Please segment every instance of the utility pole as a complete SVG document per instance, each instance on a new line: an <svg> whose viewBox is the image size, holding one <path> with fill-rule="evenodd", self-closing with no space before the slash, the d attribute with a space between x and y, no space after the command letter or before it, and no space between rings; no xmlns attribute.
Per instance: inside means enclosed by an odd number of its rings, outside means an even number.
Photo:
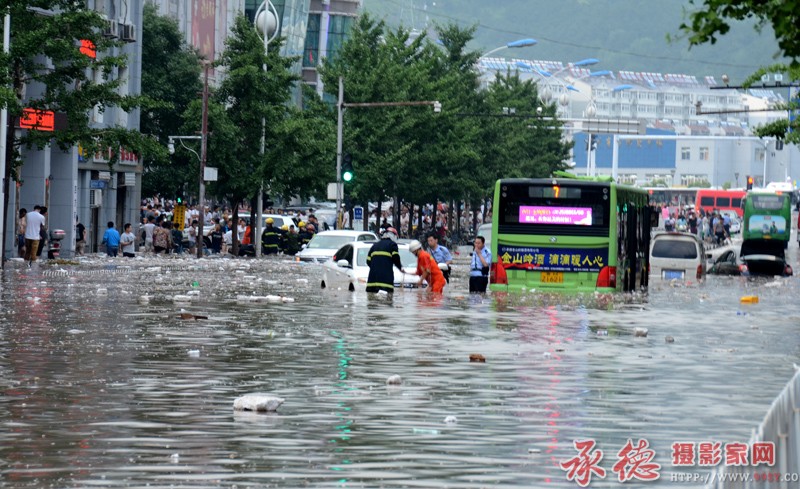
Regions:
<svg viewBox="0 0 800 489"><path fill-rule="evenodd" d="M341 175L342 160L343 140L343 123L344 101L344 90L343 77L339 77L337 112L338 116L337 121L337 138L336 161L336 197L337 223L341 229L341 224L343 220L342 210L343 186Z"/></svg>
<svg viewBox="0 0 800 489"><path fill-rule="evenodd" d="M8 203L9 179L6 173L7 162L8 112L7 108L3 107L0 111L0 177L2 180L0 183L0 204L2 207L2 215L0 219L0 239L2 242L0 245L0 268L4 268L6 257L6 230ZM10 26L11 18L9 13L4 16L3 27L3 52L6 56L10 50Z"/></svg>
<svg viewBox="0 0 800 489"><path fill-rule="evenodd" d="M204 176L207 159L208 116L209 82L208 84L210 63L206 62L204 65L204 85L202 95L202 115L201 138L201 152L199 178L199 203L201 218L198 226L197 249L197 258L203 258L203 228L205 220L205 210L204 206L205 192L205 183Z"/></svg>

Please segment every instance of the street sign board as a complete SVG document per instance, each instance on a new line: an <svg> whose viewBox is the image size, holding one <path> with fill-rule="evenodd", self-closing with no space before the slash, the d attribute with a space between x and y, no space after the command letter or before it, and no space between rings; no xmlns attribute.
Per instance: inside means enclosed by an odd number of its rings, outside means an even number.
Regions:
<svg viewBox="0 0 800 489"><path fill-rule="evenodd" d="M353 210L354 220L363 220L363 207L355 207Z"/></svg>
<svg viewBox="0 0 800 489"><path fill-rule="evenodd" d="M91 180L90 183L90 188L93 189L103 189L107 188L108 184L108 180Z"/></svg>
<svg viewBox="0 0 800 489"><path fill-rule="evenodd" d="M339 190L337 195L337 182L328 183L327 190L327 200L337 200L343 197L343 184L341 183L338 184L338 188Z"/></svg>
<svg viewBox="0 0 800 489"><path fill-rule="evenodd" d="M606 119L583 119L583 131L590 134L623 134L634 135L638 134L642 135L646 134L646 124L644 120Z"/></svg>
<svg viewBox="0 0 800 489"><path fill-rule="evenodd" d="M217 181L218 179L218 168L214 167L205 167L204 170L204 181Z"/></svg>

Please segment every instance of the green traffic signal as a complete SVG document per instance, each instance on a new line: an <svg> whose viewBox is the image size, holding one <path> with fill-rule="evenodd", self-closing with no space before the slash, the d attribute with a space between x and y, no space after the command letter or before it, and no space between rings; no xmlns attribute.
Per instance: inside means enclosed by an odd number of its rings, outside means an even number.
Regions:
<svg viewBox="0 0 800 489"><path fill-rule="evenodd" d="M352 156L349 154L345 154L343 157L341 175L343 182L349 182L353 180L354 174L353 166L352 161Z"/></svg>

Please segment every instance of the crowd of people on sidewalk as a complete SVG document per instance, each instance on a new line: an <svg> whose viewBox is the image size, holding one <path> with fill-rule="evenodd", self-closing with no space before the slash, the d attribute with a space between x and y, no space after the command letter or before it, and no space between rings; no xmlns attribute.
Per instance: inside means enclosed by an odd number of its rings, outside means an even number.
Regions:
<svg viewBox="0 0 800 489"><path fill-rule="evenodd" d="M667 212L664 221L664 229L668 232L686 232L695 235L701 240L707 243L722 244L729 240L731 236L732 217L730 213L724 213L715 208L710 212L705 212L702 208L697 212L693 209Z"/></svg>

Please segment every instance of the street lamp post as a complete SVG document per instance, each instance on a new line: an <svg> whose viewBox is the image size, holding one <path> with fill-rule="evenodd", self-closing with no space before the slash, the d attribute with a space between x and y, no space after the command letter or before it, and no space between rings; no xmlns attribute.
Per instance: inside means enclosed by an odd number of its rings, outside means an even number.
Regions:
<svg viewBox="0 0 800 489"><path fill-rule="evenodd" d="M267 66L266 57L268 53L269 42L277 36L279 31L279 18L278 13L274 6L269 0L265 0L259 7L256 12L254 20L254 26L261 35L264 43L264 61L262 68L265 74L267 73ZM257 198L257 212L251 212L251 220L256 219L256 237L255 256L260 258L261 254L260 242L262 231L262 222L261 215L263 211L263 182L262 180ZM266 123L265 117L262 117L262 131L260 147L260 152L263 161L265 153Z"/></svg>
<svg viewBox="0 0 800 489"><path fill-rule="evenodd" d="M522 39L515 41L510 42L502 46L492 49L480 57L484 58L501 50L509 48L519 48L533 46L539 42L534 39L528 38L526 39Z"/></svg>

